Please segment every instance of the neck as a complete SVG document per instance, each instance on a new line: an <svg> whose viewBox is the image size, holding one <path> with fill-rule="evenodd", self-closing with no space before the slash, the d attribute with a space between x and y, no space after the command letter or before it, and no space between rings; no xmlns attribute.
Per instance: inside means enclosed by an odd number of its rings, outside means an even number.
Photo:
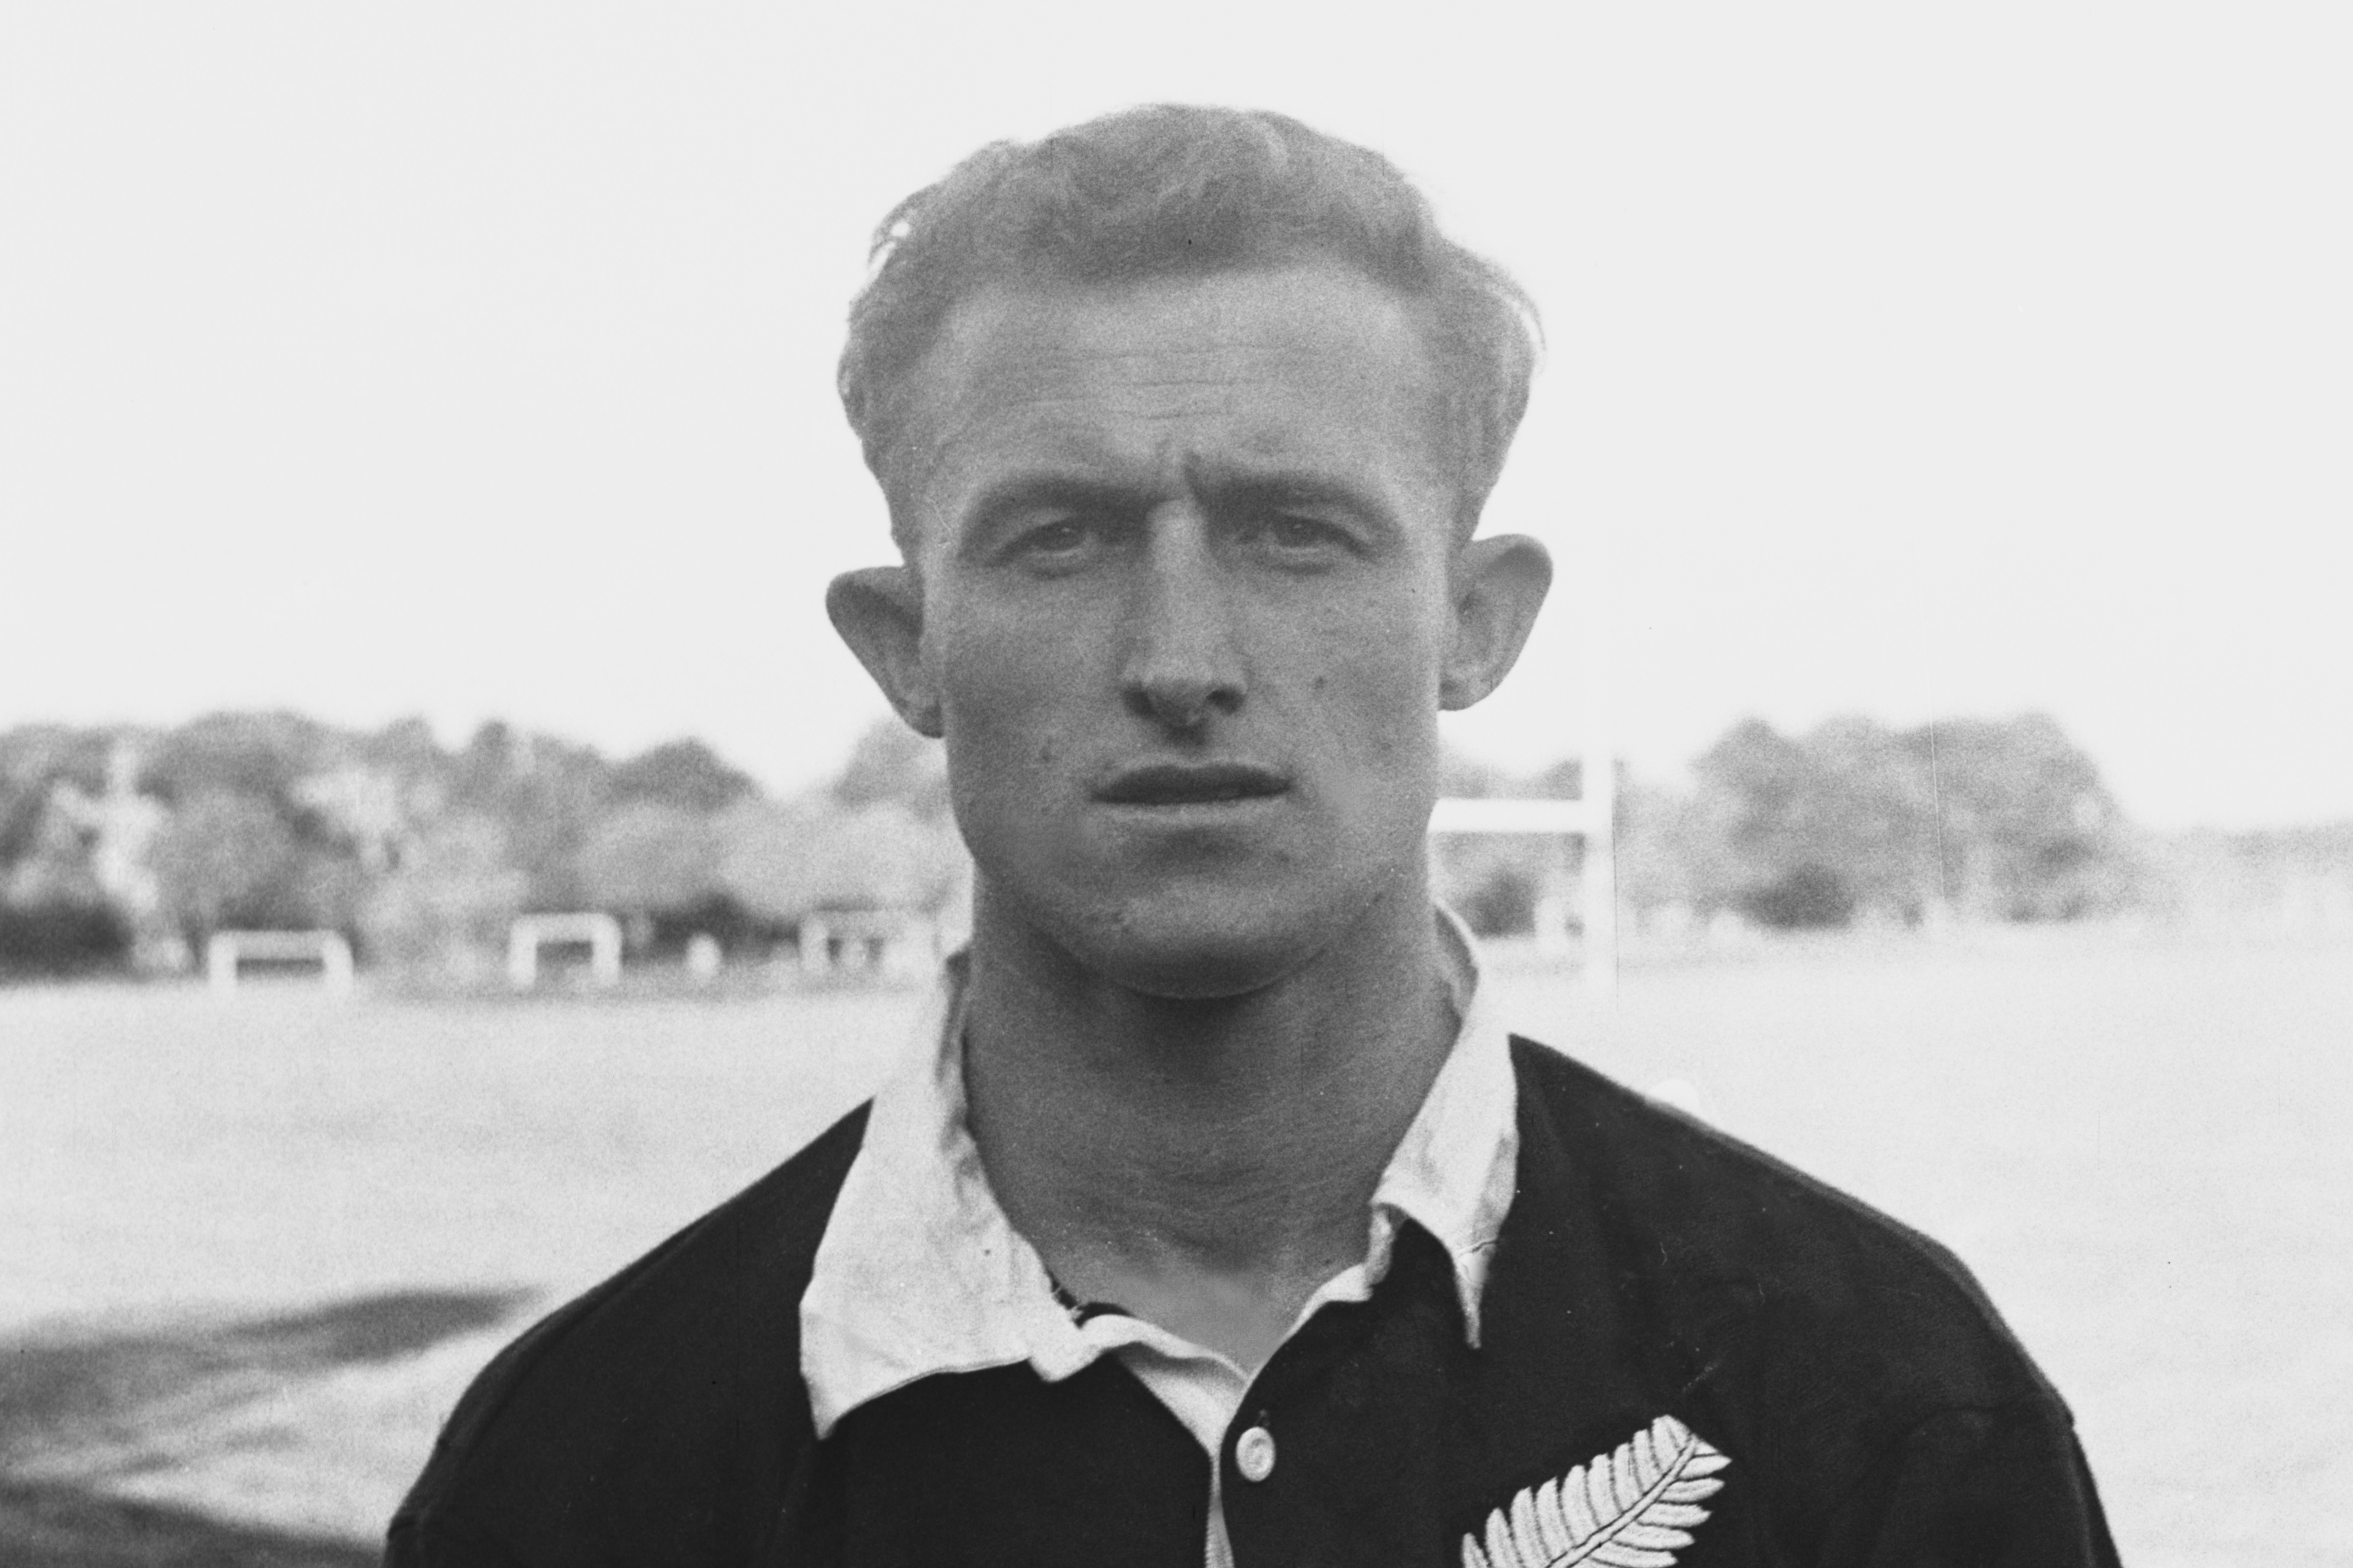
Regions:
<svg viewBox="0 0 2353 1568"><path fill-rule="evenodd" d="M1066 956L986 935L1007 926L979 910L966 1012L966 1078L973 1132L997 1200L1063 1286L1083 1298L1110 1300L1252 1365L1271 1349L1314 1289L1364 1254L1370 1201L1381 1173L1448 1054L1456 1026L1426 889L1418 881L1368 910L1364 920L1298 971L1243 995L1209 1000L1156 998L1077 972Z"/></svg>

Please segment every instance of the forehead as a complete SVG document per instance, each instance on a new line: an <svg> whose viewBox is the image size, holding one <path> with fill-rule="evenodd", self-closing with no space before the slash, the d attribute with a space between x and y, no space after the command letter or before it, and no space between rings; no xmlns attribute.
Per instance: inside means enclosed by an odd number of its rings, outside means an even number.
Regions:
<svg viewBox="0 0 2353 1568"><path fill-rule="evenodd" d="M1300 476L1369 489L1394 505L1418 507L1446 489L1439 447L1438 386L1419 316L1412 302L1350 270L1322 265L1099 287L992 288L958 303L924 363L912 426L905 491L928 535L939 522L954 523L968 497L1021 469L1146 488L1164 486L1202 468Z"/></svg>

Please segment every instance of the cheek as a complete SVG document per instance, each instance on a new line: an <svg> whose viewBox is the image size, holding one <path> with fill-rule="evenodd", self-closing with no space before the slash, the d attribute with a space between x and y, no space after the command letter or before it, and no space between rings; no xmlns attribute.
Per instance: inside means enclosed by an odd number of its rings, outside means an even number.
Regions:
<svg viewBox="0 0 2353 1568"><path fill-rule="evenodd" d="M1042 632L1035 616L1000 611L994 614L965 612L938 616L927 623L923 651L941 702L950 752L997 774L1016 773L1051 763L1064 748L1062 734L1073 722L1071 697L1085 687L1089 662L1084 639Z"/></svg>
<svg viewBox="0 0 2353 1568"><path fill-rule="evenodd" d="M1435 752L1439 683L1444 649L1439 623L1426 595L1400 594L1314 616L1302 627L1315 644L1305 658L1314 672L1305 688L1312 710L1305 721L1327 734L1334 748L1365 767L1367 783L1388 778L1405 784Z"/></svg>

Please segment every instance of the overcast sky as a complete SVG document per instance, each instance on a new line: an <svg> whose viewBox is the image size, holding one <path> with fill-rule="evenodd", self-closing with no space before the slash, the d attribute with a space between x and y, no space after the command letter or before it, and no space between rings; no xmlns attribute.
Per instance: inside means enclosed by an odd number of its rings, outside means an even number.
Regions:
<svg viewBox="0 0 2353 1568"><path fill-rule="evenodd" d="M491 715L625 749L693 732L784 788L822 774L881 705L822 619L823 582L887 552L883 514L830 389L844 311L880 216L977 144L1155 98L1274 106L1387 152L1430 191L1452 229L1517 272L1545 309L1551 355L1488 526L1542 535L1562 562L1561 586L1519 673L1453 731L1465 749L1518 766L1568 752L1599 704L1639 770L1664 778L1739 715L1800 726L1851 710L1897 721L2048 710L2097 756L2129 813L2154 826L2273 824L2353 814L2353 7L2253 3L1892 6L1049 5L801 6L16 3L0 9L0 721L176 721L213 708L284 705L349 723L422 712L453 740Z"/></svg>

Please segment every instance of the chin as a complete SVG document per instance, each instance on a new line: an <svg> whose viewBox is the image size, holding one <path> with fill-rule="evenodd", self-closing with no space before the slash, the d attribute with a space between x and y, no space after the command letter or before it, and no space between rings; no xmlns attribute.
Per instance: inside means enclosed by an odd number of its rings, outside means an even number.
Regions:
<svg viewBox="0 0 2353 1568"><path fill-rule="evenodd" d="M1171 1000L1208 1001L1234 998L1263 990L1311 960L1315 950L1314 944L1263 941L1254 932L1229 928L1164 930L1127 928L1109 933L1094 933L1088 951L1074 951L1073 956L1086 970L1133 993Z"/></svg>
<svg viewBox="0 0 2353 1568"><path fill-rule="evenodd" d="M1179 880L1106 897L1022 900L1022 923L1043 936L1087 974L1137 994L1173 1000L1211 1001L1250 995L1305 967L1362 921L1387 887L1361 885L1350 878L1319 885L1253 886Z"/></svg>

